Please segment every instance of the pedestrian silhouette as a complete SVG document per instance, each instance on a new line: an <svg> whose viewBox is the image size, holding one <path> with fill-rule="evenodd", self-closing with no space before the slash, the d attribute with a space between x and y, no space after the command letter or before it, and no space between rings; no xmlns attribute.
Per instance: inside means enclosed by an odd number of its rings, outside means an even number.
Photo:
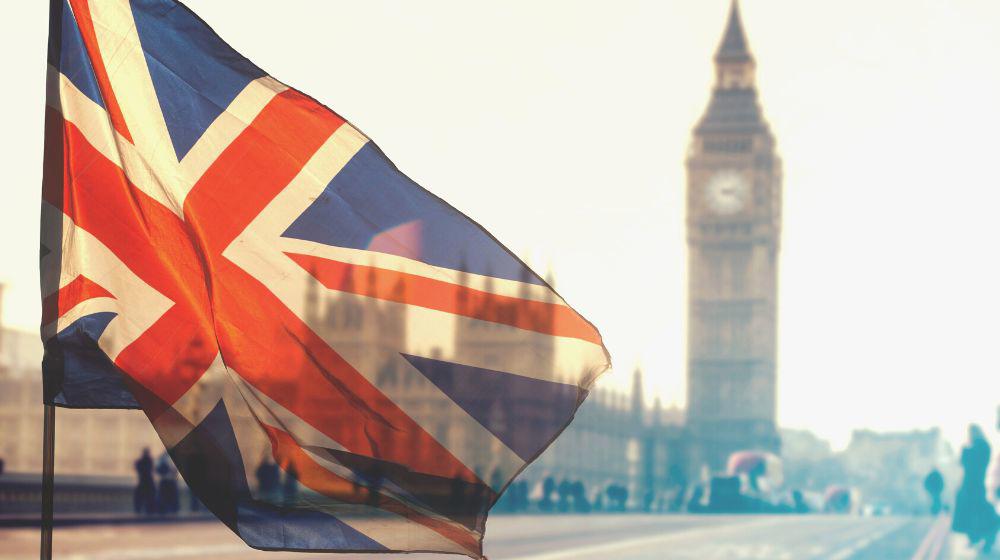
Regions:
<svg viewBox="0 0 1000 560"><path fill-rule="evenodd" d="M803 494L800 490L796 489L792 491L793 508L793 512L801 514L808 513L810 509L804 498Z"/></svg>
<svg viewBox="0 0 1000 560"><path fill-rule="evenodd" d="M285 475L284 482L282 486L282 492L284 503L287 505L293 505L297 502L298 486L298 474L294 464L294 462L288 462L285 467Z"/></svg>
<svg viewBox="0 0 1000 560"><path fill-rule="evenodd" d="M563 479L558 485L557 489L557 493L559 497L558 502L558 510L561 512L567 512L569 509L569 501L571 493L571 484L567 479Z"/></svg>
<svg viewBox="0 0 1000 560"><path fill-rule="evenodd" d="M369 484L366 502L369 506L377 506L379 502L380 494L384 476L377 464L369 470Z"/></svg>
<svg viewBox="0 0 1000 560"><path fill-rule="evenodd" d="M555 493L556 485L554 478L550 476L543 479L542 490L542 497L539 503L539 508L543 511L551 511L553 507L552 493Z"/></svg>
<svg viewBox="0 0 1000 560"><path fill-rule="evenodd" d="M940 472L935 468L924 478L924 487L928 494L931 500L931 514L936 516L941 512L942 506L941 497L944 487L944 480Z"/></svg>
<svg viewBox="0 0 1000 560"><path fill-rule="evenodd" d="M684 506L684 500L687 494L688 486L688 481L683 469L680 465L675 464L671 464L668 470L667 484L671 488L670 493L671 498L668 504L669 511L680 511Z"/></svg>
<svg viewBox="0 0 1000 560"><path fill-rule="evenodd" d="M624 512L628 501L628 489L624 486L617 484L612 484L607 487L605 493L608 499L608 510Z"/></svg>
<svg viewBox="0 0 1000 560"><path fill-rule="evenodd" d="M134 492L134 509L135 513L154 513L156 501L156 493L153 475L153 460L151 456L149 448L144 448L139 459L135 461L134 467L138 478L136 488Z"/></svg>
<svg viewBox="0 0 1000 560"><path fill-rule="evenodd" d="M265 457L261 462L256 471L256 476L258 483L258 492L261 499L270 503L274 503L277 501L280 484L280 469L276 463Z"/></svg>
<svg viewBox="0 0 1000 560"><path fill-rule="evenodd" d="M156 470L157 474L160 476L158 498L159 512L165 514L176 514L179 510L179 493L177 479L177 472L168 454L164 451L159 458Z"/></svg>
<svg viewBox="0 0 1000 560"><path fill-rule="evenodd" d="M990 459L991 449L979 425L970 425L969 430L969 442L963 449L961 455L961 463L963 470L963 478L955 499L955 509L952 521L952 528L955 532L964 534L968 537L970 547L982 546L983 554L989 553L994 543L999 523L996 511L987 499L985 484L986 472Z"/></svg>
<svg viewBox="0 0 1000 560"><path fill-rule="evenodd" d="M589 513L591 509L591 505L586 495L586 488L582 481L579 480L572 482L571 489L574 510L581 513Z"/></svg>

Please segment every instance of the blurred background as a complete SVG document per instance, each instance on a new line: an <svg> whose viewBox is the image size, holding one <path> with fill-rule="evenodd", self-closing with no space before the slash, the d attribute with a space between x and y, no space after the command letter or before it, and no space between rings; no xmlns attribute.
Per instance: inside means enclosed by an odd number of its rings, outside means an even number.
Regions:
<svg viewBox="0 0 1000 560"><path fill-rule="evenodd" d="M486 547L492 558L712 558L961 558L974 553L963 536L947 534L972 423L980 426L983 442L997 442L1000 383L995 357L1000 267L994 257L1000 187L995 161L1000 92L1000 4L975 0L798 2L791 0L629 2L472 5L458 2L190 2L186 3L238 50L279 79L330 105L375 140L404 172L482 224L553 283L566 300L601 329L616 368L600 380L570 428L514 484L494 510ZM41 171L46 5L21 6L20 24L0 38L19 86L5 90L4 119L9 125L6 202L0 209L5 258L0 268L0 525L0 558L32 556L37 534L28 528L38 511L42 414L36 232ZM96 558L127 557L102 548L116 536L137 557L237 557L245 550L185 494L145 416L132 410L58 411L56 549ZM452 346L433 349L447 355L511 347L492 332L455 332ZM362 336L330 318L337 303L318 304L313 327L331 337ZM147 466L155 480L148 507L136 508L136 484ZM416 349L425 344L400 315L382 336L403 336ZM986 468L985 490L994 497L1000 476L995 457ZM164 481L177 500L160 500ZM148 447L151 463L136 463Z"/></svg>

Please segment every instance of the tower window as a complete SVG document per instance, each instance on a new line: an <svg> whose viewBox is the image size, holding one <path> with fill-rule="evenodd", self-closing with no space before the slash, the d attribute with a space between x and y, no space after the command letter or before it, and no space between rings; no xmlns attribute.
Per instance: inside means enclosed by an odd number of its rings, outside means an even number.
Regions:
<svg viewBox="0 0 1000 560"><path fill-rule="evenodd" d="M746 254L736 253L731 260L730 291L730 295L735 296L742 296L746 291L746 282L749 265L749 260Z"/></svg>

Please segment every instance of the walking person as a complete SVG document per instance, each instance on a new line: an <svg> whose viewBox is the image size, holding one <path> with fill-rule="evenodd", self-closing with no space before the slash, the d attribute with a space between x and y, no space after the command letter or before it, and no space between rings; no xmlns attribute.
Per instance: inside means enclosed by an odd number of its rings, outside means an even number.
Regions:
<svg viewBox="0 0 1000 560"><path fill-rule="evenodd" d="M164 451L159 458L157 468L157 473L160 477L159 486L159 512L162 514L176 514L179 510L179 492L177 478L177 472L168 454Z"/></svg>
<svg viewBox="0 0 1000 560"><path fill-rule="evenodd" d="M149 514L155 512L156 493L153 475L153 460L151 456L149 448L144 448L139 459L135 461L134 467L138 478L137 484L134 494L134 510L136 514L143 513Z"/></svg>
<svg viewBox="0 0 1000 560"><path fill-rule="evenodd" d="M970 547L982 546L982 552L988 555L994 543L1000 521L994 508L987 499L986 486L986 474L991 455L991 449L979 425L970 425L969 430L969 442L963 449L961 455L961 463L963 470L963 478L955 499L955 507L952 523L953 531L964 534L968 537Z"/></svg>
<svg viewBox="0 0 1000 560"><path fill-rule="evenodd" d="M258 482L258 488L259 498L269 503L278 503L278 498L280 483L280 468L275 462L271 461L269 457L265 456L256 470L256 475Z"/></svg>
<svg viewBox="0 0 1000 560"><path fill-rule="evenodd" d="M298 500L298 473L293 461L288 461L284 469L285 475L282 487L282 495L284 503L288 506L294 506Z"/></svg>
<svg viewBox="0 0 1000 560"><path fill-rule="evenodd" d="M933 468L924 480L924 488L931 500L930 513L934 516L938 515L941 511L942 507L941 495L944 489L944 480L942 474L937 468Z"/></svg>

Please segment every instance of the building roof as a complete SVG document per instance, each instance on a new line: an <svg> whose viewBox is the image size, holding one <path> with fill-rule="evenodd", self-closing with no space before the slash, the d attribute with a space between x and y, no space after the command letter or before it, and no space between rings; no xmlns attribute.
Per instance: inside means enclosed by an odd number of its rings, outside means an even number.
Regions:
<svg viewBox="0 0 1000 560"><path fill-rule="evenodd" d="M717 61L729 61L733 62L748 61L752 60L752 55L749 50L748 43L741 19L738 0L732 0L728 22L727 26L718 50L715 57Z"/></svg>
<svg viewBox="0 0 1000 560"><path fill-rule="evenodd" d="M730 90L716 89L713 93L710 103L702 119L696 128L696 133L751 133L764 132L769 130L758 101L757 91L753 89L734 89Z"/></svg>
<svg viewBox="0 0 1000 560"><path fill-rule="evenodd" d="M758 95L755 86L730 88L717 84L707 109L694 131L699 134L743 134L768 133L769 129L758 100ZM732 0L728 22L715 57L716 64L727 63L744 63L753 66L753 59L742 23L738 0Z"/></svg>

